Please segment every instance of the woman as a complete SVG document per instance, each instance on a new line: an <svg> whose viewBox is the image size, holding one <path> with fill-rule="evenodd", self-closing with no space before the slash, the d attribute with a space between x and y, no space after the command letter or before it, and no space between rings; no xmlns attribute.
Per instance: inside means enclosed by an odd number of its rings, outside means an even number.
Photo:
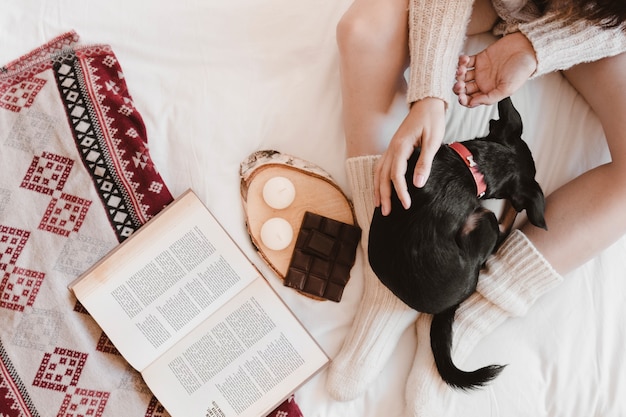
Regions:
<svg viewBox="0 0 626 417"><path fill-rule="evenodd" d="M462 304L455 321L454 359L460 364L479 340L509 316L523 315L538 297L560 283L561 275L584 263L626 233L626 219L622 213L626 200L626 137L626 79L621 75L626 65L625 5L605 0L588 1L462 0L404 0L356 0L338 25L347 155L347 172L358 222L364 230L362 244L366 260L369 223L374 206L380 204L384 215L389 213L392 185L406 208L411 206L404 178L407 160L415 147L421 147L421 155L415 170L414 185L420 187L427 181L432 159L444 136L446 110L453 90L462 106L492 104L516 91L527 79L554 71L562 71L565 77L587 101L602 123L612 161L589 171L555 191L547 198L546 220L550 228L547 232L527 224L514 231L487 263L480 276L478 291ZM418 315L400 302L379 282L365 261L365 294L351 331L329 370L327 388L336 399L347 400L360 396L384 366L401 334ZM441 397L447 390L438 378L429 351L429 315L420 315L417 319L418 349L407 387L407 405L414 415L428 415L430 410L425 398L432 398L433 390ZM411 108L386 148L380 124L399 95L405 95ZM465 36L491 30L502 37L476 56L459 56ZM409 84L404 83L403 72L410 61Z"/></svg>

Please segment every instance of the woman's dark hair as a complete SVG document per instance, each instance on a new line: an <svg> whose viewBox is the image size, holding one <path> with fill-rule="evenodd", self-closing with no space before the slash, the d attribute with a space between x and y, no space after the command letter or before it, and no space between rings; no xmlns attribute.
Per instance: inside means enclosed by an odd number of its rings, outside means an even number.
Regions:
<svg viewBox="0 0 626 417"><path fill-rule="evenodd" d="M626 2L622 0L574 0L573 5L574 11L579 15L605 28L611 28L620 27L626 30Z"/></svg>
<svg viewBox="0 0 626 417"><path fill-rule="evenodd" d="M621 28L626 31L626 0L532 0L535 5L542 14L548 11L560 11L564 17L574 20L582 18L586 19L593 24L606 28Z"/></svg>

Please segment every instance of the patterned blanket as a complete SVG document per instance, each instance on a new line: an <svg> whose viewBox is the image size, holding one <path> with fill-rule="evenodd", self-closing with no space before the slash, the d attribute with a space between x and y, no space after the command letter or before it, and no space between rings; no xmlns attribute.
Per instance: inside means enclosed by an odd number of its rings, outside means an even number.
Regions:
<svg viewBox="0 0 626 417"><path fill-rule="evenodd" d="M167 416L166 412L146 386L139 374L128 365L102 331L66 288L70 282L172 201L172 196L150 158L145 127L129 93L117 58L108 45L79 46L77 33L70 31L0 69L0 416L114 417ZM299 417L300 411L292 396L272 414L277 417Z"/></svg>

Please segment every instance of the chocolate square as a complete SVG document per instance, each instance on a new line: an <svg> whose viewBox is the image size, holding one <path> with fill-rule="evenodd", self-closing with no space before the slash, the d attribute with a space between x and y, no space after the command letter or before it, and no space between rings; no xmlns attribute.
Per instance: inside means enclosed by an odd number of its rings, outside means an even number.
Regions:
<svg viewBox="0 0 626 417"><path fill-rule="evenodd" d="M351 266L340 264L342 263L334 263L332 274L330 275L330 279L337 284L345 286L347 284L350 274Z"/></svg>
<svg viewBox="0 0 626 417"><path fill-rule="evenodd" d="M325 290L325 297L330 300L333 301L339 302L341 299L345 285L339 285L333 282L329 282Z"/></svg>
<svg viewBox="0 0 626 417"><path fill-rule="evenodd" d="M325 277L330 275L332 271L333 265L330 261L323 259L316 258L313 256L311 256L312 264L310 270L311 274Z"/></svg>
<svg viewBox="0 0 626 417"><path fill-rule="evenodd" d="M308 274L306 271L302 271L295 269L290 269L287 273L284 282L286 286L300 290L304 290L306 282L307 282Z"/></svg>
<svg viewBox="0 0 626 417"><path fill-rule="evenodd" d="M330 259L335 254L336 250L335 246L337 242L335 237L313 229L308 235L305 246L303 247L303 251L313 254L323 259Z"/></svg>
<svg viewBox="0 0 626 417"><path fill-rule="evenodd" d="M301 248L305 246L309 236L310 230L301 228L300 231L297 236L296 241L295 247L297 248Z"/></svg>
<svg viewBox="0 0 626 417"><path fill-rule="evenodd" d="M323 222L322 216L314 215L315 216L308 215L306 214L311 212L306 212L303 218L301 226L301 230L320 230L322 226L322 220Z"/></svg>
<svg viewBox="0 0 626 417"><path fill-rule="evenodd" d="M361 237L361 229L358 227L342 227L341 230L340 240L345 244L349 245L347 246L357 245Z"/></svg>
<svg viewBox="0 0 626 417"><path fill-rule="evenodd" d="M291 263L295 269L305 271L309 271L313 258L309 255L304 253L300 250L295 250L292 256Z"/></svg>
<svg viewBox="0 0 626 417"><path fill-rule="evenodd" d="M303 218L299 232L296 240L296 244L284 282L284 285L297 289L313 296L338 302L342 296L344 288L350 278L350 271L355 261L357 249L362 231L358 226L345 223L307 211Z"/></svg>
<svg viewBox="0 0 626 417"><path fill-rule="evenodd" d="M343 265L350 265L354 260L355 255L354 248L358 244L358 240L356 244L349 244L343 243L338 246L336 253L336 262Z"/></svg>
<svg viewBox="0 0 626 417"><path fill-rule="evenodd" d="M336 221L323 221L322 231L323 233L332 237L335 238L339 237L340 234L343 227L344 223L343 223Z"/></svg>
<svg viewBox="0 0 626 417"><path fill-rule="evenodd" d="M303 291L312 295L320 297L324 297L325 289L326 289L327 281L324 277L320 277L313 275L309 275L304 286Z"/></svg>

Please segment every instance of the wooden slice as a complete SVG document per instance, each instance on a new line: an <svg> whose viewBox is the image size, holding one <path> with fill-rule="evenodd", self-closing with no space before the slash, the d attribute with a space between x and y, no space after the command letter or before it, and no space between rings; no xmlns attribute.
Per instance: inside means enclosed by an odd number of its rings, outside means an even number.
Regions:
<svg viewBox="0 0 626 417"><path fill-rule="evenodd" d="M309 211L349 224L356 224L351 203L330 176L318 167L299 159L272 151L261 151L262 155L258 152L252 155L242 164L241 175L241 191L246 217L247 228L253 243L264 260L277 274L282 280L286 275L304 213ZM294 201L285 209L274 209L267 205L263 198L263 187L268 180L277 176L287 177L294 185L296 190ZM293 231L293 240L284 250L271 250L261 240L261 226L272 217L279 217L288 221Z"/></svg>

